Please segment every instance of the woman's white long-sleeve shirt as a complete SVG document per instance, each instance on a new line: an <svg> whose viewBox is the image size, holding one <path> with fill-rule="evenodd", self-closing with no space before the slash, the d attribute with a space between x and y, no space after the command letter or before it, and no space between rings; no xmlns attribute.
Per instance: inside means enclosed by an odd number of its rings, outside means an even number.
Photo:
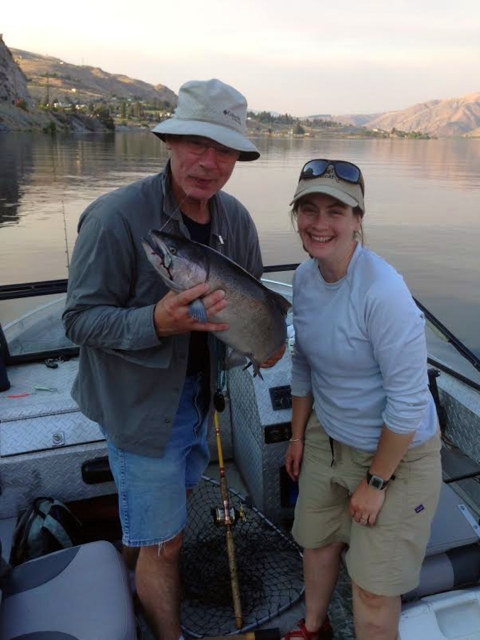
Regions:
<svg viewBox="0 0 480 640"><path fill-rule="evenodd" d="M315 411L326 432L334 439L367 452L376 450L383 425L399 435L417 431L411 446L415 446L429 439L438 427L434 402L428 388L427 359L424 318L414 301L403 279L394 268L377 255L358 244L344 278L333 284L324 281L315 259L306 260L295 272L293 288L293 312L295 335L291 386L294 397L313 393Z"/></svg>

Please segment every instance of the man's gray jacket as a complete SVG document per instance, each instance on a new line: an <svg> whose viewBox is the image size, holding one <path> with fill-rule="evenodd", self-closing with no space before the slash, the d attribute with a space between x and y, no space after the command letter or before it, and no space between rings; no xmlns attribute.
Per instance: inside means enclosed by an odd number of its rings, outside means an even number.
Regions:
<svg viewBox="0 0 480 640"><path fill-rule="evenodd" d="M72 390L72 395L85 415L103 427L115 445L131 452L151 456L160 456L168 439L179 402L186 372L190 333L159 339L156 334L153 319L154 305L169 291L146 257L141 241L148 231L153 228L190 237L169 187L169 165L165 171L109 193L97 199L85 210L79 221L77 238L70 267L67 300L63 318L67 336L80 347L79 371ZM211 222L211 246L229 257L256 277L260 277L263 269L256 228L247 210L233 196L220 192L210 200ZM215 356L211 353L211 382L215 385L216 367ZM214 339L209 336L210 349Z"/></svg>

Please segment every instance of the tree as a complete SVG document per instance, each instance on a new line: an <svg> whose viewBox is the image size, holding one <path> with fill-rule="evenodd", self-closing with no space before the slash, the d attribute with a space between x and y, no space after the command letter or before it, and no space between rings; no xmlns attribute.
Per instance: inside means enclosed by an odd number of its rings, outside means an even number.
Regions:
<svg viewBox="0 0 480 640"><path fill-rule="evenodd" d="M114 131L115 129L115 125L112 117L108 108L103 106L101 106L95 110L95 114L98 119L107 130Z"/></svg>

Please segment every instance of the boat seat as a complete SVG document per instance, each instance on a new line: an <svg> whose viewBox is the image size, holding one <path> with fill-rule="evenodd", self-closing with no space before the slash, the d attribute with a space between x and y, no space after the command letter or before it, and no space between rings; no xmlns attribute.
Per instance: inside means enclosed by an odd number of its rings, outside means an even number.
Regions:
<svg viewBox="0 0 480 640"><path fill-rule="evenodd" d="M136 640L135 617L129 588L128 573L122 557L110 542L98 541L62 550L27 562L10 569L2 587L2 601L0 605L0 640Z"/></svg>
<svg viewBox="0 0 480 640"><path fill-rule="evenodd" d="M443 483L438 506L432 523L431 532L422 568L418 587L402 597L404 602L423 597L478 583L480 579L480 527L464 502L447 483Z"/></svg>

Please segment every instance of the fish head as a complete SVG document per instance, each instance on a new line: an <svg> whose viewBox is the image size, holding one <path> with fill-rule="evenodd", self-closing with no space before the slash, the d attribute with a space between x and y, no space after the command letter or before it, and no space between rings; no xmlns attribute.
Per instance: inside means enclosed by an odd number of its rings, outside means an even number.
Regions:
<svg viewBox="0 0 480 640"><path fill-rule="evenodd" d="M208 259L200 244L179 236L154 230L150 230L145 238L143 238L142 243L148 259L169 288L178 291L182 291L207 281L208 275Z"/></svg>

